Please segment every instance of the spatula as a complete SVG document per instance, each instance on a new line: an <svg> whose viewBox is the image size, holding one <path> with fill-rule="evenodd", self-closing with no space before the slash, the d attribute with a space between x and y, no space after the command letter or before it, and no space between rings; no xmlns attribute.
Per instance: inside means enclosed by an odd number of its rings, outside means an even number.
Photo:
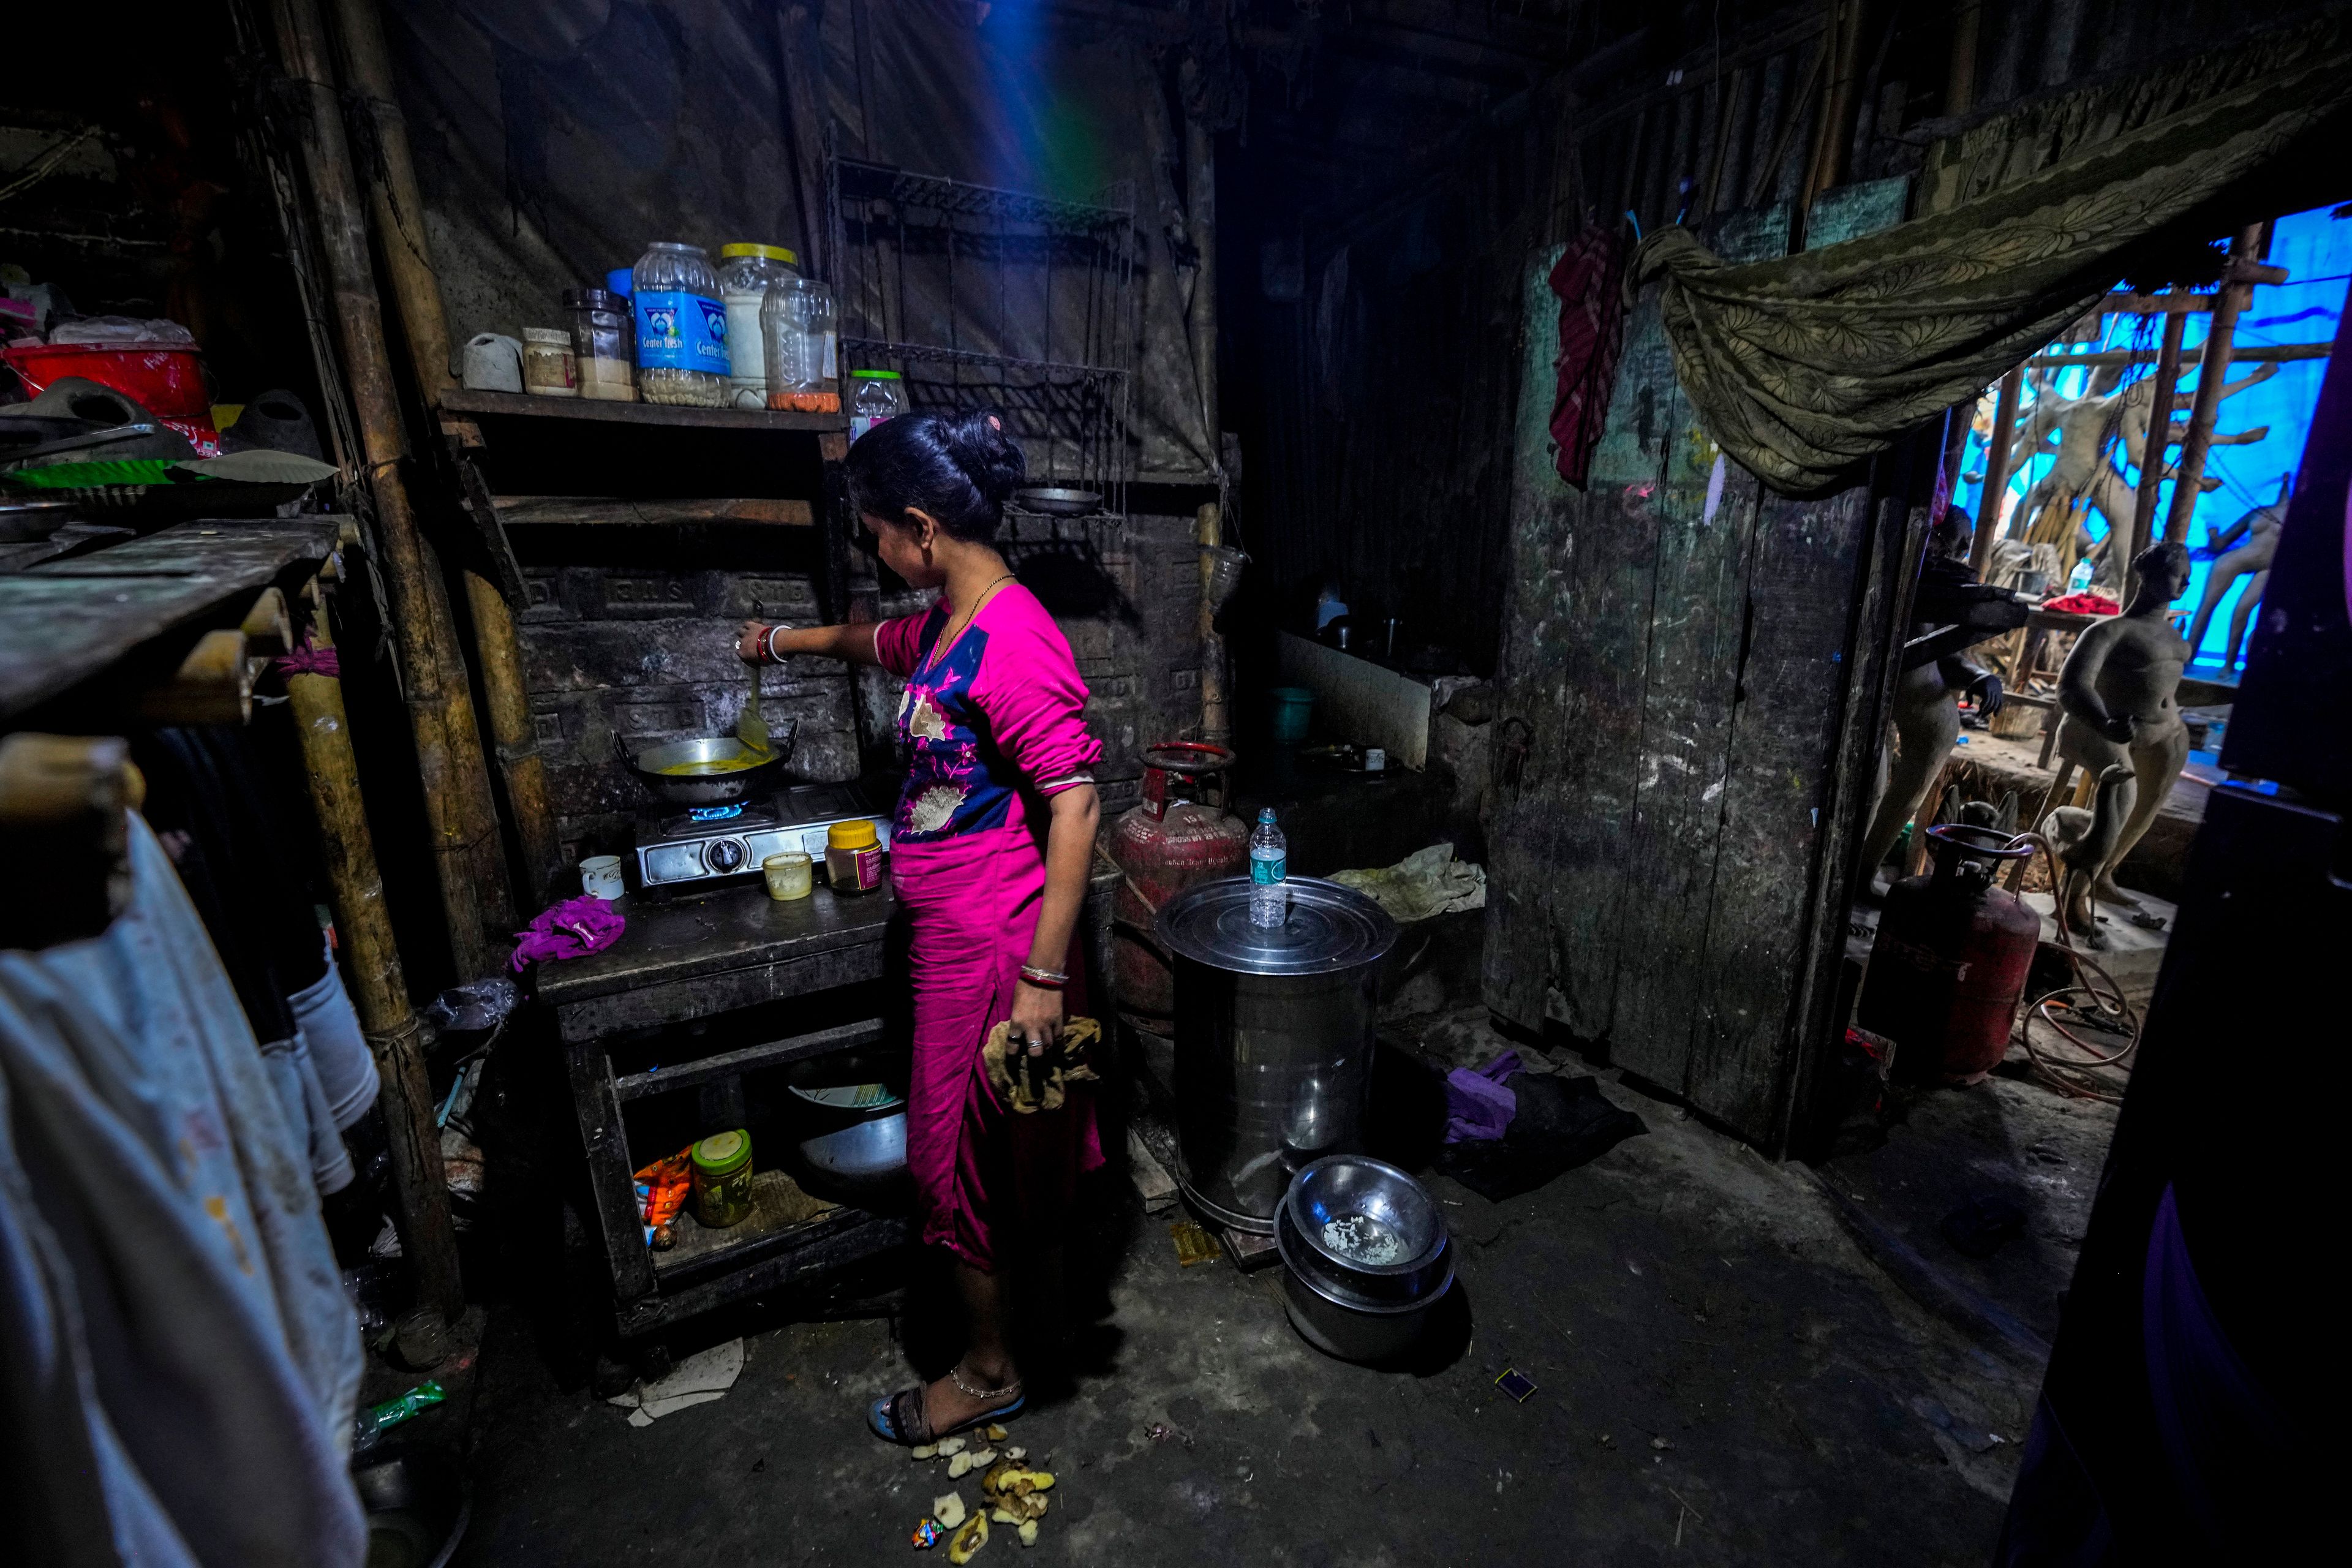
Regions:
<svg viewBox="0 0 2352 1568"><path fill-rule="evenodd" d="M735 733L740 742L751 752L764 755L770 752L770 732L761 710L761 664L754 663L748 666L751 680L750 699L740 712ZM755 601L753 606L753 619L764 619L760 605Z"/></svg>

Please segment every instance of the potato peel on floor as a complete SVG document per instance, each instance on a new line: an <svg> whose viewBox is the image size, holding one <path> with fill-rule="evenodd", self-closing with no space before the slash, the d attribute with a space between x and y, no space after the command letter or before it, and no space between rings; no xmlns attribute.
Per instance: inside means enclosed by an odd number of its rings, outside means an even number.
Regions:
<svg viewBox="0 0 2352 1568"><path fill-rule="evenodd" d="M950 1542L949 1563L958 1568L970 1561L988 1542L989 1523L986 1512L973 1512Z"/></svg>
<svg viewBox="0 0 2352 1568"><path fill-rule="evenodd" d="M1016 1533L1021 1544L1025 1548L1033 1547L1036 1544L1039 1535L1039 1526L1036 1521L1031 1520L1019 1524Z"/></svg>
<svg viewBox="0 0 2352 1568"><path fill-rule="evenodd" d="M968 1510L959 1492L952 1491L933 1499L933 1516L943 1529L953 1531L965 1522Z"/></svg>

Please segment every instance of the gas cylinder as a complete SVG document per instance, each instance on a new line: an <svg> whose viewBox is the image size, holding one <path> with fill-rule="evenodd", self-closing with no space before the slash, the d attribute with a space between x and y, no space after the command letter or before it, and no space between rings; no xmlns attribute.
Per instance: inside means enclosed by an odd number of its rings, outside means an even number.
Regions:
<svg viewBox="0 0 2352 1568"><path fill-rule="evenodd" d="M1114 902L1114 975L1120 1008L1146 1027L1172 1031L1173 967L1151 933L1158 909L1174 894L1202 879L1241 875L1246 867L1248 827L1227 809L1234 753L1226 748L1196 742L1166 742L1146 749L1142 801L1113 824L1108 853L1124 876Z"/></svg>
<svg viewBox="0 0 2352 1568"><path fill-rule="evenodd" d="M1992 829L1949 824L1927 831L1936 861L1931 874L1899 880L1887 893L1856 1015L1856 1026L1895 1042L1893 1074L1908 1081L1969 1085L1982 1079L2005 1057L2039 936L2039 916L2014 894L1992 891L1993 877L2005 862L2031 857L2031 847L2010 847L2010 835Z"/></svg>

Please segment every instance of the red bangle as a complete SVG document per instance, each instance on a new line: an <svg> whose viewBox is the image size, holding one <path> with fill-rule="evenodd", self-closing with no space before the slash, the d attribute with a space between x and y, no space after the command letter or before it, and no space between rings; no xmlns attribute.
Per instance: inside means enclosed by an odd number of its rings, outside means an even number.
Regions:
<svg viewBox="0 0 2352 1568"><path fill-rule="evenodd" d="M1069 978L1067 974L1025 964L1020 970L1020 977L1024 982L1045 990L1061 991L1067 985Z"/></svg>
<svg viewBox="0 0 2352 1568"><path fill-rule="evenodd" d="M762 662L771 663L780 662L773 651L772 638L777 626L772 624L764 628L761 641Z"/></svg>

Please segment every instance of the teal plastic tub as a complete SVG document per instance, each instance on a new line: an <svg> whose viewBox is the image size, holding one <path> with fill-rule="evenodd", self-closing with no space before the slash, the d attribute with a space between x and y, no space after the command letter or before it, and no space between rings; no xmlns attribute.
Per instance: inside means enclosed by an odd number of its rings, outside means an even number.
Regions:
<svg viewBox="0 0 2352 1568"><path fill-rule="evenodd" d="M1294 687L1278 687L1271 689L1271 737L1276 742L1297 742L1307 738L1315 698L1313 690Z"/></svg>

